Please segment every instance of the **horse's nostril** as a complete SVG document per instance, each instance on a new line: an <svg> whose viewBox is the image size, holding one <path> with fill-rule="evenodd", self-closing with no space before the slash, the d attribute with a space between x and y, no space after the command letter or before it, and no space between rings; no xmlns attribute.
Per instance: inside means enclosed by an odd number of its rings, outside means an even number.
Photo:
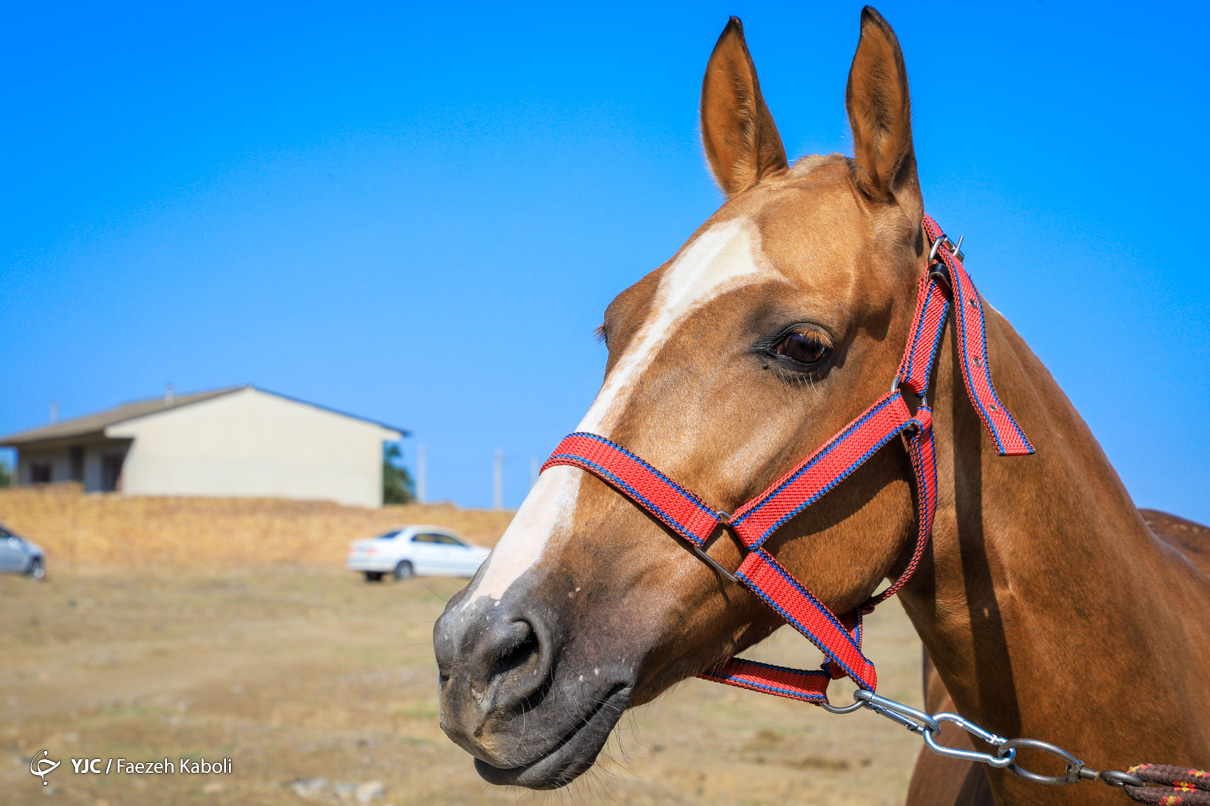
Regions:
<svg viewBox="0 0 1210 806"><path fill-rule="evenodd" d="M531 624L524 620L517 620L508 625L508 630L500 635L501 640L497 647L497 652L488 672L486 693L490 693L494 705L508 707L515 700L524 697L533 684L526 685L537 671L541 663L541 646L537 635Z"/></svg>
<svg viewBox="0 0 1210 806"><path fill-rule="evenodd" d="M550 670L550 663L537 630L526 619L517 619L504 624L499 624L489 633L490 638L481 655L480 675L471 674L470 693L473 699L489 710L501 709L507 711L525 707L526 700L543 687Z"/></svg>
<svg viewBox="0 0 1210 806"><path fill-rule="evenodd" d="M518 639L512 646L507 646L494 662L490 677L493 681L503 679L518 671L522 674L528 671L525 667L533 665L538 661L540 654L540 646L538 638L531 625L522 619L513 624L523 629L517 631Z"/></svg>

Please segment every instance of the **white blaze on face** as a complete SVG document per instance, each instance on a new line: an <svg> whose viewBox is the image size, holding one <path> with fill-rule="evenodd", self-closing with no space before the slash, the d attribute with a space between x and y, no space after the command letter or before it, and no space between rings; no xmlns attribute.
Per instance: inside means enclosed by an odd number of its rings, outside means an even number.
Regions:
<svg viewBox="0 0 1210 806"><path fill-rule="evenodd" d="M608 437L626 408L631 393L654 357L688 315L722 294L769 277L772 271L762 258L756 226L746 219L724 222L705 231L672 262L662 276L648 318L612 371L577 430ZM487 567L475 590L464 601L464 606L485 595L499 600L511 584L538 561L552 535L572 528L583 470L562 465L543 472L487 561Z"/></svg>

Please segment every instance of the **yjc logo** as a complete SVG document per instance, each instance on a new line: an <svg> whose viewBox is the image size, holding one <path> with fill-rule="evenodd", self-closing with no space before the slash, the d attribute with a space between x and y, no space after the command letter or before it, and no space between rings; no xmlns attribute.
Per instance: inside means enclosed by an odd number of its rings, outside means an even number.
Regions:
<svg viewBox="0 0 1210 806"><path fill-rule="evenodd" d="M30 763L30 770L31 774L38 776L42 779L43 786L48 785L45 776L60 766L61 762L48 759L49 751L44 749L34 756Z"/></svg>

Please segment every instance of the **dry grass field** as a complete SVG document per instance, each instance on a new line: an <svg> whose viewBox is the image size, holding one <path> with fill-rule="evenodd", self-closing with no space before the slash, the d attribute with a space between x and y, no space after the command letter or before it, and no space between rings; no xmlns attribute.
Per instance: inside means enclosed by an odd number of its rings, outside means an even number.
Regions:
<svg viewBox="0 0 1210 806"><path fill-rule="evenodd" d="M607 748L608 761L564 792L539 794L489 787L478 778L467 755L445 739L436 722L436 674L430 640L431 625L461 581L429 578L373 586L339 567L346 539L410 519L453 523L486 544L494 541L508 518L493 514L433 508L362 511L324 505L298 505L286 503L94 499L45 521L71 524L70 517L102 517L106 526L76 522L77 562L66 562L60 553L74 535L36 533L32 515L18 513L10 493L0 495L0 519L50 548L46 582L0 576L0 658L0 802L7 804L238 804L717 803L900 804L919 740L870 713L832 716L818 709L699 681L687 681L655 703L627 716ZM919 705L919 644L900 608L890 604L871 619L867 641L880 670L880 692ZM197 759L232 759L231 775L73 774L68 758ZM817 664L804 642L783 630L757 649L756 656ZM29 770L30 757L44 748L63 765L48 775L45 789ZM273 548L250 553L242 523ZM138 558L129 560L112 533L138 543ZM119 511L128 503L146 522L127 519ZM173 547L187 533L194 553Z"/></svg>

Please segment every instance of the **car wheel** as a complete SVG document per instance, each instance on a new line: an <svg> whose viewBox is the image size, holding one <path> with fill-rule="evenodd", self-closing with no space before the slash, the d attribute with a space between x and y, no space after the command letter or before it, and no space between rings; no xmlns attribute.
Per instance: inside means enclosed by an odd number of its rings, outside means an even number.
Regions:
<svg viewBox="0 0 1210 806"><path fill-rule="evenodd" d="M373 583L382 581L384 575L383 572L375 571L365 571L365 581Z"/></svg>
<svg viewBox="0 0 1210 806"><path fill-rule="evenodd" d="M405 580L411 578L414 574L414 570L412 564L408 561L401 561L396 567L394 571L394 576L396 580Z"/></svg>
<svg viewBox="0 0 1210 806"><path fill-rule="evenodd" d="M26 575L33 579L41 581L45 579L46 573L43 560L39 558L35 558L30 563L26 571Z"/></svg>

